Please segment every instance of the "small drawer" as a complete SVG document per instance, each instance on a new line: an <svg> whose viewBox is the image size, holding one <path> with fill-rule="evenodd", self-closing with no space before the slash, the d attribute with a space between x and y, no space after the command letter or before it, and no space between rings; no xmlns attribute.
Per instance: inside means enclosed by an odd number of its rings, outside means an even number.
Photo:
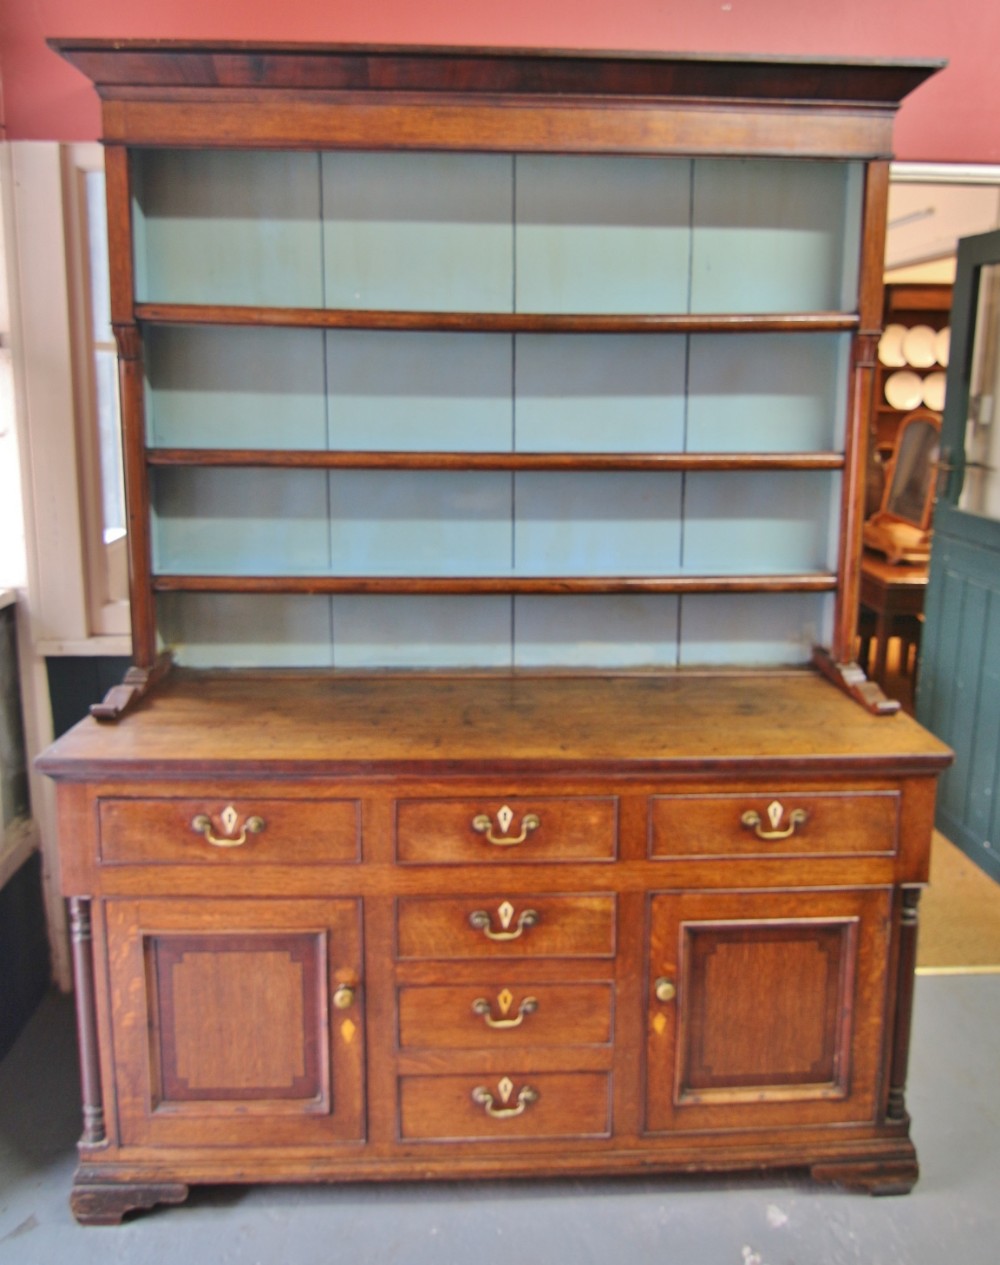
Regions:
<svg viewBox="0 0 1000 1265"><path fill-rule="evenodd" d="M499 798L486 796L470 799L401 800L396 807L396 839L397 859L402 863L489 863L614 860L617 850L617 800L613 798Z"/></svg>
<svg viewBox="0 0 1000 1265"><path fill-rule="evenodd" d="M861 793L809 793L758 792L705 796L657 796L650 799L650 856L658 858L728 855L820 855L824 854L891 855L897 847L899 793L890 790Z"/></svg>
<svg viewBox="0 0 1000 1265"><path fill-rule="evenodd" d="M100 856L102 864L297 864L358 862L360 854L360 805L354 800L316 800L243 798L231 801L188 798L136 799L112 798L99 800Z"/></svg>
<svg viewBox="0 0 1000 1265"><path fill-rule="evenodd" d="M604 1072L534 1073L513 1070L506 1075L414 1076L400 1079L400 1130L403 1140L489 1140L493 1142L509 1139L605 1137L610 1133L610 1075Z"/></svg>
<svg viewBox="0 0 1000 1265"><path fill-rule="evenodd" d="M458 898L400 897L397 908L397 954L402 960L546 957L612 957L615 951L615 897L610 894L578 894L570 895L520 895L516 897L472 896Z"/></svg>
<svg viewBox="0 0 1000 1265"><path fill-rule="evenodd" d="M513 985L403 986L399 993L399 1048L446 1049L502 1048L513 1045L552 1046L609 1044L612 1036L613 991L611 983L526 983Z"/></svg>

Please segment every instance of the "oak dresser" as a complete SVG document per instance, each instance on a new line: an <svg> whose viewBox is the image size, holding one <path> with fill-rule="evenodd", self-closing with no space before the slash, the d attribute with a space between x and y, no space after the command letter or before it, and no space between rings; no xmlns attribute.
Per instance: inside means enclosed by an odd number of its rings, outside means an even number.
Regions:
<svg viewBox="0 0 1000 1265"><path fill-rule="evenodd" d="M62 41L54 46L95 83L103 101L114 328L120 354L135 663L123 683L40 759L58 785L62 883L71 903L85 1117L72 1205L81 1222L115 1223L129 1210L183 1199L191 1183L787 1169L875 1192L907 1191L918 1174L904 1100L919 887L926 879L936 776L951 754L868 684L853 661L866 443L871 419L892 114L934 64L502 50Z"/></svg>

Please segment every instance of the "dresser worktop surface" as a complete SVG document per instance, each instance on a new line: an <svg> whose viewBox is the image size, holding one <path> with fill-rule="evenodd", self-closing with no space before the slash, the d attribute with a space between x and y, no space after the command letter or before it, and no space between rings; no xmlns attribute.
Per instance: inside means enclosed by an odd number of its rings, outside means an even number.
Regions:
<svg viewBox="0 0 1000 1265"><path fill-rule="evenodd" d="M790 769L836 761L840 768L938 770L949 762L949 749L905 715L874 716L810 670L789 672L602 675L363 675L175 673L115 724L86 719L52 745L39 761L45 773L70 778L225 769L232 773L265 769L317 775L363 772L368 769L487 773L530 764L536 770L721 768L768 763Z"/></svg>

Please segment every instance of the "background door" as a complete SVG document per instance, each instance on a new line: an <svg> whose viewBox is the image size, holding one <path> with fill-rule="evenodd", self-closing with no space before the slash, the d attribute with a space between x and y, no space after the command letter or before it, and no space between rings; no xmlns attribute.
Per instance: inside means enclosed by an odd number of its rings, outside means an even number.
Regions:
<svg viewBox="0 0 1000 1265"><path fill-rule="evenodd" d="M1000 230L960 240L952 314L952 340L942 432L941 482L936 510L917 701L917 718L956 750L956 761L940 781L937 826L991 876L1000 879L1000 411Z"/></svg>

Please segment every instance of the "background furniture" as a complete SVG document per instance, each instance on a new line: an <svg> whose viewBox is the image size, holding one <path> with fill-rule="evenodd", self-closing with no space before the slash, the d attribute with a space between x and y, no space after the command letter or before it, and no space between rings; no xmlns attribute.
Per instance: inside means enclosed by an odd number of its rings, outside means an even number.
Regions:
<svg viewBox="0 0 1000 1265"><path fill-rule="evenodd" d="M943 407L943 396L939 399L950 354L950 319L952 287L946 284L892 283L885 287L884 332L880 342L873 438L875 448L887 454L893 447L900 422L907 413L918 407L930 408L940 415ZM887 396L887 384L901 372L916 380L913 403L893 403ZM899 397L891 384L888 395L899 401Z"/></svg>
<svg viewBox="0 0 1000 1265"><path fill-rule="evenodd" d="M866 429L874 379L892 110L931 64L385 49L64 43L59 49L94 79L103 98L116 334L121 352L136 665L95 714L49 749L42 766L58 779L64 880L74 919L86 1114L73 1206L82 1221L113 1222L130 1208L183 1198L192 1181L419 1177L807 1166L815 1177L883 1192L908 1189L917 1173L904 1102L918 887L926 877L934 779L949 753L866 684L853 663Z"/></svg>
<svg viewBox="0 0 1000 1265"><path fill-rule="evenodd" d="M882 553L890 563L907 562L926 563L930 558L931 526L939 471L941 422L938 414L922 408L909 414L901 422L887 467L885 485L879 509L865 521L862 540L867 548Z"/></svg>
<svg viewBox="0 0 1000 1265"><path fill-rule="evenodd" d="M887 674L888 643L897 636L900 641L900 670L910 678L911 690L914 683L920 639L920 626L928 575L927 564L890 564L883 556L866 550L862 559L861 582L861 611L859 625L861 640L859 660L870 676L884 689L888 689ZM871 650L873 640L875 648L874 661Z"/></svg>

